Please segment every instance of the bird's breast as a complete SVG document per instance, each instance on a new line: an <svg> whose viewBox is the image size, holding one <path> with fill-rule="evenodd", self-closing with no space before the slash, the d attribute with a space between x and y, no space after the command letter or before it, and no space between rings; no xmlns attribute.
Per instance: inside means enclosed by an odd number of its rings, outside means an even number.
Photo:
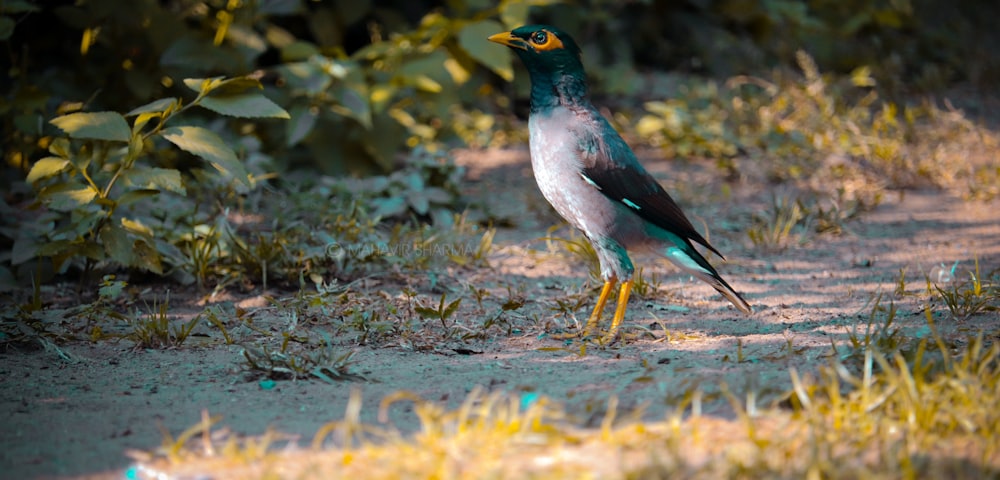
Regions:
<svg viewBox="0 0 1000 480"><path fill-rule="evenodd" d="M538 187L545 198L561 216L591 239L603 237L618 237L618 231L629 227L628 221L623 221L622 208L602 194L598 188L584 177L580 156L580 128L573 129L574 122L581 122L572 111L557 108L549 112L534 113L529 119L529 144L533 171Z"/></svg>

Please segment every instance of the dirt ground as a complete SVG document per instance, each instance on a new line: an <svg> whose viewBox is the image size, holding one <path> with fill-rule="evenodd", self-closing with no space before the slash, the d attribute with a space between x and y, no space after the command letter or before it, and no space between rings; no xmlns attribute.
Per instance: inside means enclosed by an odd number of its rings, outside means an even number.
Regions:
<svg viewBox="0 0 1000 480"><path fill-rule="evenodd" d="M899 308L896 324L908 336L922 336L925 274L939 279L953 268L970 270L976 257L984 274L1000 267L1000 202L966 202L948 192L927 190L888 194L876 208L845 224L841 235L820 235L781 251L766 252L752 246L744 230L750 215L767 206L771 192L759 184L733 183L731 194L723 196L715 167L695 162L667 162L645 155L644 163L678 199L696 226L709 225L710 240L729 260L712 259L727 280L750 301L756 313L745 318L710 288L651 257L634 258L647 274L656 273L661 282L655 292L634 296L626 317L627 339L604 349L590 344L582 356L579 342L556 340L550 334L575 322L557 310L555 300L589 292L591 300L574 310L576 320L584 323L591 307L596 286L577 257L548 253L544 238L548 227L559 222L534 187L526 150L464 152L457 160L468 167L468 195L489 199L495 214L519 219L514 227L499 229L487 268L450 268L435 287L415 286L421 299L430 305L444 291L464 301L454 321L476 326L498 312L509 329L494 329L487 339L452 341L428 349L401 342L361 347L354 337L334 339L338 352L355 351L350 371L365 380L328 383L316 380L279 381L272 389L246 373L240 345L222 345L217 331L169 350L137 349L128 341L60 345L75 361L64 360L54 351L9 347L0 354L0 411L5 412L4 434L0 436L0 478L31 478L120 472L130 464L128 449L150 450L161 444L164 430L175 436L200 420L203 411L222 416L222 425L242 434L257 435L271 428L308 442L322 423L342 418L351 389L360 389L364 399L362 420L376 424L381 399L403 389L453 408L474 388L543 394L557 400L584 424L601 420L610 397L617 397L620 411L660 420L683 393L698 385L706 393L705 415L730 416L730 406L716 394L722 380L739 396L754 391L760 405L768 405L789 389L788 366L807 372L830 360L832 342L845 346L849 327L867 322L879 291ZM990 311L959 322L949 320L946 307L938 306L942 331L951 336L971 335L981 329L997 333L1000 314ZM418 427L409 402L392 406L389 420L406 432ZM250 309L267 305L258 292L244 297L230 292L217 300ZM502 314L498 306L510 292L520 292L525 302L521 308ZM468 293L469 284L491 291L483 309L478 308ZM182 319L203 307L172 302L172 312ZM908 296L893 295L901 270L906 271ZM374 287L397 296L401 286L383 284ZM152 288L161 292L177 286L163 285Z"/></svg>

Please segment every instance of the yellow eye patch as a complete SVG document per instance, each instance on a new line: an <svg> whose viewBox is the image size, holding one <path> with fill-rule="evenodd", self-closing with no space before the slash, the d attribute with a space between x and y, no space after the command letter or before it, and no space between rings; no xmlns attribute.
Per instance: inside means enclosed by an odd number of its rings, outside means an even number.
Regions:
<svg viewBox="0 0 1000 480"><path fill-rule="evenodd" d="M554 34L546 30L539 30L531 35L529 39L530 42L536 51L550 51L565 48L563 42Z"/></svg>

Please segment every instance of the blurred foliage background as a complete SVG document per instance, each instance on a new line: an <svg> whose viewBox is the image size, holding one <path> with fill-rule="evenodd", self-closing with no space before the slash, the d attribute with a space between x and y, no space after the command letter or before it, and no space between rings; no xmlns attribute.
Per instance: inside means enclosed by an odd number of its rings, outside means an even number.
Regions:
<svg viewBox="0 0 1000 480"><path fill-rule="evenodd" d="M617 126L672 155L710 157L738 176L732 157L747 154L786 161L767 169L773 181L796 179L811 169L804 158L880 159L907 172L937 173L905 149L924 119L948 119L949 131L982 133L966 119L988 116L987 108L974 101L962 105L966 115L956 119L935 108L934 95L959 89L973 99L992 94L1000 76L1000 3L983 1L886 0L486 1L141 0L9 1L0 2L0 43L4 46L0 127L3 143L0 279L6 286L77 270L87 272L124 266L192 282L226 275L226 269L204 270L225 258L242 272L300 278L324 258L322 245L348 237L358 241L384 219L445 223L464 207L456 187L462 176L445 155L449 148L501 146L524 141L525 135L512 112L525 116L528 79L507 50L486 42L487 35L528 23L552 23L572 33L581 43L595 93L615 103ZM232 211L260 213L275 219L264 231L241 232ZM329 211L288 216L289 204L304 211L322 204ZM997 174L981 166L966 172L970 179ZM118 116L69 116L87 112L119 112ZM920 182L909 177L891 181L900 186ZM829 171L854 168L841 159ZM360 185L349 180L359 175L374 179ZM267 115L250 107L267 102ZM141 253L117 255L125 247Z"/></svg>

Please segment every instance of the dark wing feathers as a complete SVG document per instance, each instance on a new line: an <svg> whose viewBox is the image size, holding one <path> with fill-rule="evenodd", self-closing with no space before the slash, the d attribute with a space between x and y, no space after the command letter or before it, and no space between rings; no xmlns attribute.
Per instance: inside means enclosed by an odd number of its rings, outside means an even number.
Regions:
<svg viewBox="0 0 1000 480"><path fill-rule="evenodd" d="M609 132L602 135L596 134L592 130L579 132L580 154L584 175L606 196L615 201L622 202L646 220L685 239L692 240L706 247L721 258L721 253L708 243L694 228L679 206L653 177L642 167L629 147L605 119L598 115L598 130Z"/></svg>

